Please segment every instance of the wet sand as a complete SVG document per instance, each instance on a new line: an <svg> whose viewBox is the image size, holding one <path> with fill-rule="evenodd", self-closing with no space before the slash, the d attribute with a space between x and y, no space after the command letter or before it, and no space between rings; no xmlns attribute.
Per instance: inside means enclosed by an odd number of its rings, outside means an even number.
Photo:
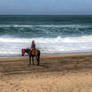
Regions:
<svg viewBox="0 0 92 92"><path fill-rule="evenodd" d="M37 66L35 60L35 65L32 65L28 66L28 57L20 57L4 58L0 58L0 92L92 92L92 53L78 53L76 54L66 54L47 56L41 56L40 66Z"/></svg>

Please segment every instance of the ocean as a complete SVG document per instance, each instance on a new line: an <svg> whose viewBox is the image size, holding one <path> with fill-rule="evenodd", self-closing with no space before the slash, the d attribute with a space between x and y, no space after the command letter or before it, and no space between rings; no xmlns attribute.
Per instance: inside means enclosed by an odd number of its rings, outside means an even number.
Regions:
<svg viewBox="0 0 92 92"><path fill-rule="evenodd" d="M8 15L1 15L0 18L0 57L15 56L21 56L21 49L24 48L30 48L30 43L31 45L32 40L34 40L36 44L36 48L40 50L41 51L41 55L46 54L55 54L68 53L85 52L92 52L92 16L90 15L69 15L61 15L63 16L57 15L37 15L26 16L21 15L17 16L13 15L12 16Z"/></svg>

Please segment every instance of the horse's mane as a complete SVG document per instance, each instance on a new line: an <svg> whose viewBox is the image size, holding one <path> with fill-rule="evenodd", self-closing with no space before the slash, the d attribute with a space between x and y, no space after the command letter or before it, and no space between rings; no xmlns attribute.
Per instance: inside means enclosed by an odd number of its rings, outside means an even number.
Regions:
<svg viewBox="0 0 92 92"><path fill-rule="evenodd" d="M28 49L25 49L25 52L29 53L30 49L26 48Z"/></svg>

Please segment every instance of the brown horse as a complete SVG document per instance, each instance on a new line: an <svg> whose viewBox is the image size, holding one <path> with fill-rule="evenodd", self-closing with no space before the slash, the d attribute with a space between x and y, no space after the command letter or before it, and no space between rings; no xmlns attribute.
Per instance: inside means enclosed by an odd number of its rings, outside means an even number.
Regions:
<svg viewBox="0 0 92 92"><path fill-rule="evenodd" d="M32 61L33 66L34 64L34 57L36 57L37 63L38 66L40 63L40 50L35 49L35 50L30 51L30 49L22 49L22 55L23 57L25 53L27 53L29 57L29 65L31 65L31 61ZM31 60L31 59L32 59L33 60Z"/></svg>

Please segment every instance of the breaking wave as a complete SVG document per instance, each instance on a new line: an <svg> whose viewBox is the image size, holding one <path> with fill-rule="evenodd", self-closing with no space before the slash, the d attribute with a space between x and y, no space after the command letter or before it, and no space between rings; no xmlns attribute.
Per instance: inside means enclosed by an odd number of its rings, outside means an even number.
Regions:
<svg viewBox="0 0 92 92"><path fill-rule="evenodd" d="M88 36L74 37L67 37L63 38L59 36L55 38L44 38L40 37L34 38L14 38L0 37L0 47L1 47L0 51L0 55L15 55L15 54L17 55L21 55L21 49L24 48L30 48L31 41L34 40L35 40L36 43L36 47L41 50L41 53L62 53L71 52L69 53L74 52L82 51L80 52L92 50L92 36Z"/></svg>

